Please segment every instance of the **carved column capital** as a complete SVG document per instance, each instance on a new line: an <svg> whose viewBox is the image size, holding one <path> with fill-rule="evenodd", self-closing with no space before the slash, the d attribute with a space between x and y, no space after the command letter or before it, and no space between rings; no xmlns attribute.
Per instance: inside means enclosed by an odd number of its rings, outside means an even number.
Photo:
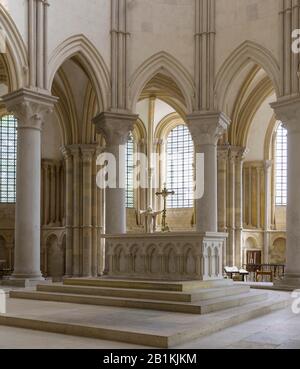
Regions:
<svg viewBox="0 0 300 369"><path fill-rule="evenodd" d="M18 129L33 129L42 130L42 127L47 117L53 111L55 103L59 100L57 98L45 93L41 93L30 89L22 89L4 96L2 99L8 111L12 113L18 120Z"/></svg>
<svg viewBox="0 0 300 369"><path fill-rule="evenodd" d="M84 163L88 163L92 162L93 157L96 152L97 148L97 146L95 145L81 145L80 148L82 156L83 161Z"/></svg>
<svg viewBox="0 0 300 369"><path fill-rule="evenodd" d="M218 152L217 150L218 160L223 161L227 161L229 158L229 154L230 146L228 145L220 145L222 146L218 146Z"/></svg>
<svg viewBox="0 0 300 369"><path fill-rule="evenodd" d="M231 146L230 149L230 159L237 164L241 164L244 162L246 155L248 152L248 150L246 148L237 146Z"/></svg>
<svg viewBox="0 0 300 369"><path fill-rule="evenodd" d="M230 125L230 121L228 117L224 114L220 112L195 112L187 116L187 123L194 141L196 148L205 145L216 145L220 137L226 132Z"/></svg>
<svg viewBox="0 0 300 369"><path fill-rule="evenodd" d="M271 108L272 107L278 120L280 120L288 131L290 133L300 133L300 97L282 97L276 102L271 104Z"/></svg>
<svg viewBox="0 0 300 369"><path fill-rule="evenodd" d="M120 112L103 112L93 119L93 123L95 124L97 133L101 134L105 137L106 143L109 146L125 145L128 140L128 135L133 129L134 123L138 120L138 115L132 114L127 111L122 111Z"/></svg>
<svg viewBox="0 0 300 369"><path fill-rule="evenodd" d="M265 172L267 172L271 170L273 165L273 160L267 160L264 162L264 166Z"/></svg>

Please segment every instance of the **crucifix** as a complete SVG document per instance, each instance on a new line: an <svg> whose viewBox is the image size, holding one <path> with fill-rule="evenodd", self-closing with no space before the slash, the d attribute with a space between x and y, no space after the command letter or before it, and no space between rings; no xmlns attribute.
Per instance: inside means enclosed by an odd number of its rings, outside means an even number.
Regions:
<svg viewBox="0 0 300 369"><path fill-rule="evenodd" d="M162 214L162 224L161 231L164 232L168 232L170 231L166 221L167 215L167 198L172 195L176 195L174 191L170 191L166 188L166 184L164 184L164 188L161 192L157 192L156 195L157 196L162 196L164 201L164 208Z"/></svg>

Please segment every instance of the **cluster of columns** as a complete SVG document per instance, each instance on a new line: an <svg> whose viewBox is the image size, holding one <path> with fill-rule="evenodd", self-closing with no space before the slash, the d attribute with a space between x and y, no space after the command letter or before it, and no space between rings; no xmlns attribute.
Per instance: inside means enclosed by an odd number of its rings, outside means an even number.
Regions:
<svg viewBox="0 0 300 369"><path fill-rule="evenodd" d="M81 276L85 277L96 276L101 273L100 257L97 256L101 254L101 245L100 236L102 229L103 216L100 205L103 200L103 193L96 186L96 176L97 172L96 163L96 159L99 149L96 145L72 145L63 148L62 151L65 160L66 190L66 276Z"/></svg>
<svg viewBox="0 0 300 369"><path fill-rule="evenodd" d="M41 198L42 208L42 225L44 226L57 227L61 226L63 222L64 200L64 175L63 166L61 161L47 160L42 160L42 194Z"/></svg>
<svg viewBox="0 0 300 369"><path fill-rule="evenodd" d="M228 236L226 252L224 256L224 264L231 265L242 266L242 243L243 221L243 166L246 149L245 148L226 145L218 146L218 231L228 233Z"/></svg>

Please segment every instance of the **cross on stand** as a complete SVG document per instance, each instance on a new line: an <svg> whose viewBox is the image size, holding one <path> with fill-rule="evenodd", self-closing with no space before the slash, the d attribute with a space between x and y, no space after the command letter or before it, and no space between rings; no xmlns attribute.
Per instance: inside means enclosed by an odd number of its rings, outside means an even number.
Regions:
<svg viewBox="0 0 300 369"><path fill-rule="evenodd" d="M170 231L166 221L167 215L167 198L172 195L176 195L174 191L170 191L166 188L166 184L164 184L164 190L163 188L162 192L158 192L157 191L156 196L162 196L164 201L164 208L162 214L162 222L161 231L164 232L168 232Z"/></svg>

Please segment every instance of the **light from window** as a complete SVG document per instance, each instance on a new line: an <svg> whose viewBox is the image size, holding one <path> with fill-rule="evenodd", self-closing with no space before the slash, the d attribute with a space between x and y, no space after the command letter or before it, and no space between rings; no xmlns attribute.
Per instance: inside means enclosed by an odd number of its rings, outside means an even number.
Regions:
<svg viewBox="0 0 300 369"><path fill-rule="evenodd" d="M17 138L17 121L15 117L11 115L5 115L0 120L0 203L15 203L16 199L16 164Z"/></svg>
<svg viewBox="0 0 300 369"><path fill-rule="evenodd" d="M276 198L276 206L287 206L287 159L288 155L287 138L287 131L281 123L277 130L276 139Z"/></svg>
<svg viewBox="0 0 300 369"><path fill-rule="evenodd" d="M169 190L175 191L175 196L169 196L167 204L169 208L193 208L194 204L194 172L193 168L194 156L194 147L192 138L188 128L184 125L180 125L172 130L168 137L167 144L167 186Z"/></svg>
<svg viewBox="0 0 300 369"><path fill-rule="evenodd" d="M132 134L130 134L128 140L126 147L126 207L129 208L134 208L134 140Z"/></svg>

